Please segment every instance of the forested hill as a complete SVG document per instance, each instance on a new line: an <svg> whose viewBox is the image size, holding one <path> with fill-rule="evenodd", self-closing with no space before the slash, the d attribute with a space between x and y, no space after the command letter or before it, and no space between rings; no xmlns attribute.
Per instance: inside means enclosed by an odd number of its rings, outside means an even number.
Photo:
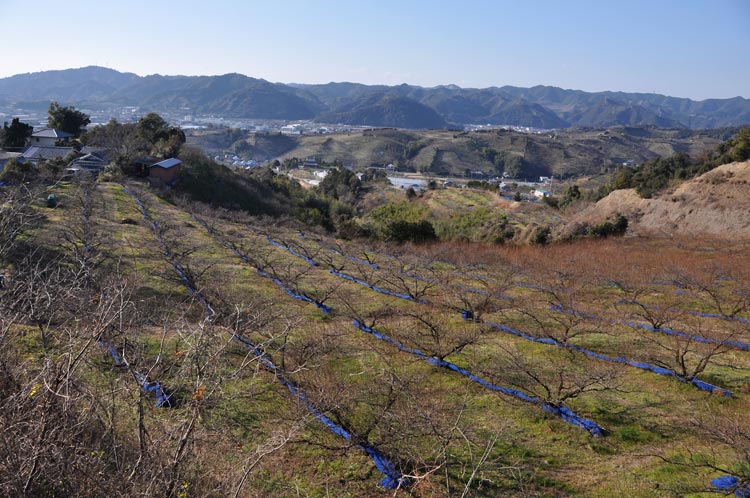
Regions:
<svg viewBox="0 0 750 498"><path fill-rule="evenodd" d="M513 125L547 129L572 127L651 126L700 129L750 124L750 100L741 97L698 101L655 94L608 92L593 93L547 86L524 88L508 86L479 89L462 88L452 85L429 88L409 85L387 86L350 83L332 83L316 85L274 83L234 73L216 76L177 76L151 75L143 76L92 66L83 68L22 74L0 79L0 106L18 109L30 108L54 100L78 106L139 106L145 110L158 112L184 110L197 114L214 114L230 117L300 120L315 119L319 121L419 129L460 127L467 124Z"/></svg>

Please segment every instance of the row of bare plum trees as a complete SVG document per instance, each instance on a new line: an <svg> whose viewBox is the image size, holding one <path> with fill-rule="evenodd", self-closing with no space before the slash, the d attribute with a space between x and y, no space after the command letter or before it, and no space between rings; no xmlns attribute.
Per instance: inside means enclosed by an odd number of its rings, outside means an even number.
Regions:
<svg viewBox="0 0 750 498"><path fill-rule="evenodd" d="M626 352L671 369L686 379L700 375L734 350L727 341L747 338L747 280L736 272L673 273L668 280L680 288L665 287L654 300L654 272L599 272L603 278L592 278L578 262L525 265L508 263L492 267L489 276L458 274L449 264L424 265L420 257L405 255L373 261L344 247L332 247L290 237L277 240L327 267L412 298L417 304L388 297L383 307L357 301L350 283L330 277L320 268L294 262L258 237L255 242L238 232L217 232L255 267L273 276L298 294L333 306L333 318L311 329L282 292L272 299L260 293L240 296L215 278L214 263L206 258L184 224L158 224L168 254L153 241L140 241L154 257L152 263L140 264L145 250L113 239L110 199L90 184L64 199L59 226L51 226L40 212L42 190L3 189L0 213L0 260L4 269L0 299L0 494L6 496L76 495L151 496L261 495L293 493L260 471L274 452L292 460L299 445L314 445L339 455L350 454L359 443L379 448L411 478L413 494L469 495L478 487L499 494L506 485L522 495L531 485L534 464L510 455L511 434L501 427L488 436L467 424L466 410L476 392L466 385L462 403L448 403L440 396L425 395L425 386L434 385L433 372L385 344L368 342L373 359L359 359L350 375L342 375L342 365L362 356L353 330L340 328L337 316L385 328L397 339L439 360L468 351L477 370L493 381L505 382L558 406L592 391L618 391L624 384L622 367L591 361L568 348L529 349L514 341L493 341L494 352L473 347L489 343L497 332L478 322L461 320L458 313L516 324L530 334L567 344L628 329L643 349ZM676 463L738 475L737 487L749 483L750 447L746 412L688 417L684 423L716 445L716 458L703 454ZM356 442L333 438L301 407L260 370L258 356L231 339L234 335L250 338L272 356L281 370L301 387L318 410L357 437ZM155 409L153 399L132 375L137 370L168 385L176 399L173 409ZM210 319L179 290L181 279L169 266L178 263L187 278L215 307L218 315ZM100 343L113 344L126 366L116 367ZM652 327L655 331L611 322L622 317ZM722 318L697 317L695 302ZM501 477L501 483L482 482L480 470ZM734 452L735 468L723 468L727 451ZM656 333L665 328L685 330L684 336ZM206 220L238 215L206 211ZM271 420L248 427L249 417ZM590 318L612 306L610 317ZM354 480L368 479L367 464ZM277 404L293 408L281 416ZM697 341L696 336L717 339L712 343ZM274 398L272 409L260 400Z"/></svg>
<svg viewBox="0 0 750 498"><path fill-rule="evenodd" d="M610 336L615 349L607 351L610 358L623 360L623 354L636 358L621 364L647 365L651 371L662 372L706 390L714 387L697 378L713 368L746 369L731 362L735 352L750 349L750 337L747 314L750 303L750 282L744 268L712 260L700 268L659 261L655 254L648 268L641 259L634 264L625 258L607 265L578 255L550 261L535 260L532 267L514 264L511 259L498 270L496 265L491 276L457 274L449 265L425 265L411 256L379 257L369 252L347 253L346 248L311 244L309 236L301 240L276 238L284 245L327 268L351 276L356 280L427 304L414 312L391 305L367 312L329 284L323 298L335 295L345 314L371 326L386 323L393 336L440 360L481 342L488 329L471 324L458 325L446 313L446 309L467 311L477 321L484 315L521 325L528 335L564 348L530 352L519 347L499 345L505 369L498 368L497 358L481 358L482 373L503 380L558 406L587 392L606 390L615 392L623 386L623 369L617 366L581 361L579 343L589 336ZM711 410L701 410L702 415L684 419L684 428L697 431L734 454L734 462L747 462L747 432L741 428L746 418L740 413L713 415ZM320 292L321 284L311 284L310 274L318 271L314 267L290 263L288 258L255 247L259 263L299 292ZM748 485L748 476L741 466L730 468L725 457L700 455L674 462L711 473L717 471L742 473L732 486L739 490ZM535 290L522 293L522 298L508 299L515 287ZM501 379L496 376L499 370L506 371ZM747 392L739 386L740 397Z"/></svg>

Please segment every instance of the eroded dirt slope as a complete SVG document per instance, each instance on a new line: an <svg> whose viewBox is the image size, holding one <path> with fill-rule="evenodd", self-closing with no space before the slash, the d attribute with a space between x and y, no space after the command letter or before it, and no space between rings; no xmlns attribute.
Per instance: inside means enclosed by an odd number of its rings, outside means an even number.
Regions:
<svg viewBox="0 0 750 498"><path fill-rule="evenodd" d="M694 179L690 180L651 199L641 199L634 189L618 190L578 214L572 221L571 226L582 223L598 223L618 213L625 215L629 221L630 231L635 234L658 233L669 235L695 235L706 234L731 237L750 237L750 161L723 165Z"/></svg>

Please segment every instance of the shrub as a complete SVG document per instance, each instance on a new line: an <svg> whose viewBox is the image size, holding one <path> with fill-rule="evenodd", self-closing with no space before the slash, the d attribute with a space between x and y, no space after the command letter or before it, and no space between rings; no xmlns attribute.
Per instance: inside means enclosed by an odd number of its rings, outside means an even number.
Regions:
<svg viewBox="0 0 750 498"><path fill-rule="evenodd" d="M536 245L544 245L548 243L551 230L549 226L540 226L535 229L531 237L530 243Z"/></svg>
<svg viewBox="0 0 750 498"><path fill-rule="evenodd" d="M327 176L322 180L318 188L321 193L325 195L344 202L353 203L356 201L361 189L361 182L357 176L351 171L342 167L338 167L329 171Z"/></svg>
<svg viewBox="0 0 750 498"><path fill-rule="evenodd" d="M342 221L337 227L338 234L340 238L347 240L353 239L355 238L369 236L369 232L363 228L355 221L351 219L347 219L349 220Z"/></svg>
<svg viewBox="0 0 750 498"><path fill-rule="evenodd" d="M505 215L489 208L480 208L472 211L461 213L450 219L437 221L435 225L437 236L442 240L459 240L480 242L501 243L512 238L515 234L515 229Z"/></svg>
<svg viewBox="0 0 750 498"><path fill-rule="evenodd" d="M489 182L476 180L472 180L467 183L467 187L471 188L487 190L493 192L497 192L497 185Z"/></svg>
<svg viewBox="0 0 750 498"><path fill-rule="evenodd" d="M6 162L4 169L0 173L0 181L7 182L18 182L27 181L35 178L38 176L38 172L32 163L19 161L15 157Z"/></svg>
<svg viewBox="0 0 750 498"><path fill-rule="evenodd" d="M592 236L599 237L606 237L614 235L622 235L627 231L628 225L628 221L626 217L618 213L613 220L607 220L604 222L591 228L590 233Z"/></svg>
<svg viewBox="0 0 750 498"><path fill-rule="evenodd" d="M420 243L436 240L437 237L433 226L428 220L422 220L418 222L410 222L401 220L390 222L387 226L385 236L385 240L401 243L409 241L411 242Z"/></svg>

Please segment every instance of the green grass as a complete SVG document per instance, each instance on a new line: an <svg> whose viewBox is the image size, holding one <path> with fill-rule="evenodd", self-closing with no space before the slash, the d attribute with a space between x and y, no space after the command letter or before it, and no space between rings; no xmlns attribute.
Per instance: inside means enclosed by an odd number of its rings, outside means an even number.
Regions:
<svg viewBox="0 0 750 498"><path fill-rule="evenodd" d="M686 458L687 451L708 452L710 446L686 420L687 415L730 414L747 410L750 355L741 351L728 352L700 378L736 390L736 400L712 396L669 378L622 366L617 390L584 394L565 405L604 426L610 434L598 440L533 405L487 390L459 374L433 366L352 327L350 315L377 315L376 327L412 348L430 341L415 334L419 323L405 314L424 316L429 311L439 318L447 339L482 326L462 321L458 315L459 297L449 283L482 288L486 283L472 272L501 278L509 261L524 262L518 281L545 282L543 264L524 253L503 252L468 267L449 259L436 261L417 249L389 247L375 251L365 243L337 241L321 235L324 248L341 244L348 255L370 254L383 269L377 271L327 251L311 238L303 239L286 227L256 226L271 232L274 239L293 242L357 276L367 276L380 285L404 264L411 270L442 282L426 294L433 307L389 297L329 274L326 267L313 268L284 250L272 246L246 226L205 214L227 240L245 244L251 257L262 254L289 273L305 272L298 287L309 294L326 287L337 289L327 302L335 308L330 318L309 304L293 299L214 239L178 206L160 199L157 191L139 192L157 223L178 226L177 247L192 249L186 259L193 268L206 269L200 287L223 314L241 304L262 315L263 320L246 332L251 340L266 345L275 362L287 361L290 378L330 416L337 404L347 424L383 449L388 455L407 462L407 471L424 472L445 453L450 464L416 486L414 496L446 496L445 483L460 491L489 440L498 439L471 492L476 496L521 496L526 488L542 496L669 496L672 487L687 495L704 487L710 478L686 466L663 463L652 455ZM381 476L362 452L325 429L270 373L256 369L257 363L244 364L246 351L231 340L226 316L209 325L201 325L202 311L176 280L162 278L172 271L131 198L115 184L101 184L96 189L96 224L107 233L102 250L134 279L136 305L154 307L154 323L140 322L124 330L131 351L140 366L159 364L152 372L183 396L186 403L172 410L157 410L147 402L147 423L151 433L175 431L191 412L194 394L205 378L221 379L220 388L206 402L199 422L202 462L195 472L238 472L258 445L275 432L304 419L292 442L263 461L253 473L248 494L292 496L298 491L309 496L370 496L382 493L376 485ZM520 380L504 350L518 350L535 363L540 375L552 375L564 351L489 329L477 341L447 359L501 385L513 385ZM121 418L119 429L128 439L135 435L138 389L131 376L110 366L105 352L93 346L80 376L90 389L106 393ZM604 353L645 359L646 333L627 327L588 323L604 330L575 339L575 343ZM484 317L529 331L532 323L518 309L536 312L549 326L555 322L541 291L514 286L507 290L516 301L499 303L505 309ZM610 307L621 294L591 278L597 284L579 284L577 300L589 311L611 319L629 311ZM453 192L432 196L445 210L492 201L486 192ZM39 334L26 326L14 331L13 344L30 364L39 360ZM48 219L31 237L50 245L57 233L49 226L76 219L76 211L68 208L41 213ZM580 354L570 356L570 367L579 373L601 368L603 363ZM405 386L388 410L383 408L390 381ZM686 296L679 305L704 310L708 303L702 296ZM665 300L668 292L655 286L646 298L654 305ZM192 368L189 358L205 358L210 376ZM201 327L208 327L218 340L200 344ZM623 250L658 254L651 246L623 246ZM707 330L724 325L720 320L698 319ZM571 266L581 276L594 270L576 263ZM726 296L743 283L726 283ZM126 216L138 221L137 226L119 223ZM543 253L559 268L555 252ZM53 331L63 345L63 329ZM384 257L391 252L400 259Z"/></svg>

